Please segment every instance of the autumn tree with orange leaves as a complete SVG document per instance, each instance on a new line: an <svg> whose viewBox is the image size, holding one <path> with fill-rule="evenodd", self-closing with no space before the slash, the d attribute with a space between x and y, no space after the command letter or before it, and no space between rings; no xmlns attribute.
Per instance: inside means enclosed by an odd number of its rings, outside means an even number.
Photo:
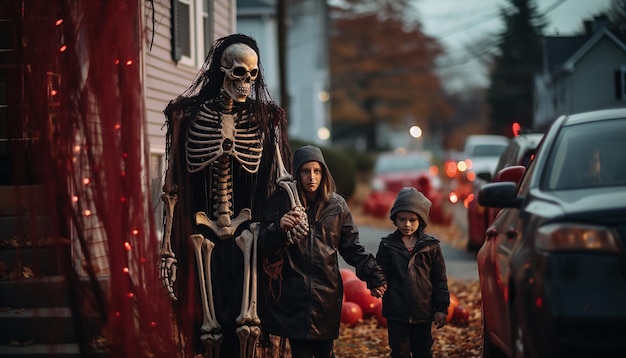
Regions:
<svg viewBox="0 0 626 358"><path fill-rule="evenodd" d="M450 117L451 112L439 78L436 73L436 61L443 53L441 45L433 38L423 33L419 22L415 17L416 11L405 1L392 0L382 1L355 0L344 2L344 7L333 7L331 13L330 56L331 78L331 114L333 125L334 140L341 140L357 133L365 134L368 149L387 149L376 147L377 123L385 122L392 126L417 124L424 130L424 136L428 136L430 127Z"/></svg>

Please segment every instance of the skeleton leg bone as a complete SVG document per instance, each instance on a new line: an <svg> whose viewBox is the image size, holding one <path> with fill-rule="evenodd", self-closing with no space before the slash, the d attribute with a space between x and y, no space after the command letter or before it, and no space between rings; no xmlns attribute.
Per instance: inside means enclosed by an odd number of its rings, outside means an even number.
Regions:
<svg viewBox="0 0 626 358"><path fill-rule="evenodd" d="M258 316L256 303L257 299L257 288L256 284L257 276L257 272L256 268L257 262L257 240L259 232L259 223L252 223L250 226L250 231L244 230L235 240L237 244L242 251L244 259L243 291L240 315L236 318L236 323L241 326L236 330L240 343L240 354L241 358L252 358L254 352L257 340L260 335L260 320Z"/></svg>
<svg viewBox="0 0 626 358"><path fill-rule="evenodd" d="M211 258L213 249L215 244L209 240L205 239L203 235L199 234L192 234L190 237L196 258L200 289L203 318L201 329L201 340L205 346L208 358L215 358L219 357L220 346L224 336L220 333L221 327L216 317L213 298L211 274Z"/></svg>
<svg viewBox="0 0 626 358"><path fill-rule="evenodd" d="M256 342L261 334L261 329L257 326L239 326L236 330L240 343L240 358L253 358L255 355L256 346Z"/></svg>

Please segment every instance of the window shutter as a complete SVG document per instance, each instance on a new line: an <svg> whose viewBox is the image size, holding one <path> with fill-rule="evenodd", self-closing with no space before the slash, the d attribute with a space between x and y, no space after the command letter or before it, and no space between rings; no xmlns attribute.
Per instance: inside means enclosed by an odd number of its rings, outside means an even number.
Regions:
<svg viewBox="0 0 626 358"><path fill-rule="evenodd" d="M183 37L181 29L181 25L184 23L181 19L182 12L179 6L179 0L171 0L171 35L172 57L175 62L179 62L182 57L182 49Z"/></svg>

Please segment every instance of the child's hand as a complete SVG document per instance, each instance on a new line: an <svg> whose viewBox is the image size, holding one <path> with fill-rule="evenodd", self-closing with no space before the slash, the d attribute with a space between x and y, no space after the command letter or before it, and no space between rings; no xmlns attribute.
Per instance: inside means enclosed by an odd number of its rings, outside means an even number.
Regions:
<svg viewBox="0 0 626 358"><path fill-rule="evenodd" d="M442 328L446 323L447 314L443 312L436 312L434 318L434 324L435 324L437 329Z"/></svg>
<svg viewBox="0 0 626 358"><path fill-rule="evenodd" d="M376 288L370 289L371 295L375 297L379 298L383 296L386 290L387 286L386 284L383 285Z"/></svg>

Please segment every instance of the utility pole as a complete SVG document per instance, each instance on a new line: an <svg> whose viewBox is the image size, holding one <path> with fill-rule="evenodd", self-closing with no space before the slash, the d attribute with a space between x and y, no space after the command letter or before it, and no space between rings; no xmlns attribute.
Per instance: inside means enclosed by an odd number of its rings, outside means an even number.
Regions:
<svg viewBox="0 0 626 358"><path fill-rule="evenodd" d="M287 82L287 58L286 54L287 30L287 0L277 0L277 14L278 54L279 74L280 96L280 104L288 114L289 100Z"/></svg>

